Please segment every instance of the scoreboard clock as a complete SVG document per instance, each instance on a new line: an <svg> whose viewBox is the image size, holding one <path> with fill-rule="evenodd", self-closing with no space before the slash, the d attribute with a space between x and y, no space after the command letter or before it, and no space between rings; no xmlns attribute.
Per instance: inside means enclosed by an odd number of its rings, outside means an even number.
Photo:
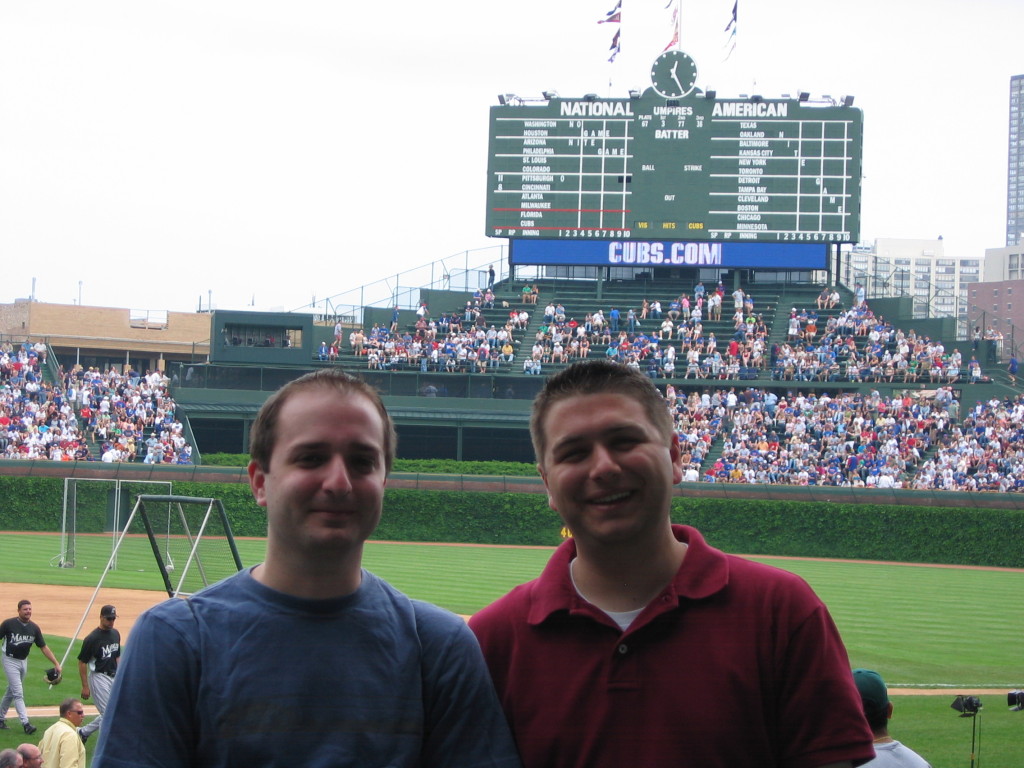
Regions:
<svg viewBox="0 0 1024 768"><path fill-rule="evenodd" d="M656 92L665 98L678 98L688 95L693 89L697 80L697 68L696 63L687 53L677 50L669 50L661 54L654 62L651 72L652 84Z"/></svg>

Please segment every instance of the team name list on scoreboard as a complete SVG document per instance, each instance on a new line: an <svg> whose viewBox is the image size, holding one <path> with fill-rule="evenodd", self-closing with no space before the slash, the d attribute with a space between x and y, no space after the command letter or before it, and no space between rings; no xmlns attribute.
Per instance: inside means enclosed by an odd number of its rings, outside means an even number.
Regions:
<svg viewBox="0 0 1024 768"><path fill-rule="evenodd" d="M850 242L858 240L863 122L861 111L850 107L808 106L796 100L714 100L697 96L669 101L649 91L640 99L595 101L556 99L544 105L503 106L491 108L486 235L499 237L561 239L670 239L772 242Z"/></svg>

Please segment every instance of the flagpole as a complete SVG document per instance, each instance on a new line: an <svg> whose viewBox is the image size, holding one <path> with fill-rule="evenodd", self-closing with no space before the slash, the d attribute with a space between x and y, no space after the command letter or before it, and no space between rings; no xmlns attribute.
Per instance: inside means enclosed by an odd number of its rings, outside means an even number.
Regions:
<svg viewBox="0 0 1024 768"><path fill-rule="evenodd" d="M677 50L682 50L681 36L682 22L682 0L676 0L676 27L675 31L676 47Z"/></svg>
<svg viewBox="0 0 1024 768"><path fill-rule="evenodd" d="M611 65L613 65L616 57L621 50L621 22L622 0L617 0L612 9L606 13L606 17L598 21L599 24L608 23L614 23L620 25L613 36L611 46L609 50L612 51L611 55L608 60L609 65L608 86L608 95L611 96L613 82Z"/></svg>
<svg viewBox="0 0 1024 768"><path fill-rule="evenodd" d="M681 22L681 0L672 0L665 6L665 10L672 9L672 21L671 25L672 35L668 44L663 48L663 52L667 51L671 49L680 50Z"/></svg>
<svg viewBox="0 0 1024 768"><path fill-rule="evenodd" d="M736 47L737 39L738 17L738 0L734 0L731 17L729 22L725 28L725 32L729 33L725 46L728 49L724 58L723 62L730 58Z"/></svg>

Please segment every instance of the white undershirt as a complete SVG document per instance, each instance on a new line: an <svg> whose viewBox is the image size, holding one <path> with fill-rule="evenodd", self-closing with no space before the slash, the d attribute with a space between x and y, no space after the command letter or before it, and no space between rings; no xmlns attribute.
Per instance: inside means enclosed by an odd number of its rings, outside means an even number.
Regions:
<svg viewBox="0 0 1024 768"><path fill-rule="evenodd" d="M646 606L636 609L628 611L616 612L606 610L598 606L586 597L579 588L575 580L574 573L575 557L570 563L569 568L571 581L576 592L579 597L607 615L620 627L620 630L625 631L640 614Z"/></svg>

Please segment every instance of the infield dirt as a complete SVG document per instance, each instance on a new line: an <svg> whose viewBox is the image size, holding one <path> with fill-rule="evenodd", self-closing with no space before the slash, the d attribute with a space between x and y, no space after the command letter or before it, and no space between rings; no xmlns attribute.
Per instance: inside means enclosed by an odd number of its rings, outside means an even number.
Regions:
<svg viewBox="0 0 1024 768"><path fill-rule="evenodd" d="M134 622L143 611L167 598L166 592L108 588L103 588L96 594L95 603L88 607L95 588L51 585L12 583L0 583L0 607L7 607L8 614L15 615L17 602L22 599L32 600L33 619L40 627L44 636L82 637L98 625L100 608L107 603L116 606L118 616L115 627L121 632L123 641L127 642ZM84 616L81 631L75 634ZM0 609L0 615L7 615Z"/></svg>

